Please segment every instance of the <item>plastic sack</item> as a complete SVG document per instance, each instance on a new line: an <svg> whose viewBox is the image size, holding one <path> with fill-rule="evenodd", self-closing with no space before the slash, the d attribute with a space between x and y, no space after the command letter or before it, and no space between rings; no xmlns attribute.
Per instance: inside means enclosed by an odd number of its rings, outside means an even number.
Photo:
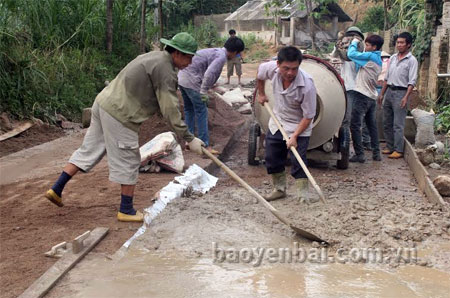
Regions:
<svg viewBox="0 0 450 298"><path fill-rule="evenodd" d="M159 172L161 167L177 173L181 173L184 167L184 158L182 153L181 146L177 143L175 135L173 132L166 132L158 135L144 145L140 147L141 165L140 170L144 172Z"/></svg>
<svg viewBox="0 0 450 298"><path fill-rule="evenodd" d="M348 48L355 37L360 39L359 35L355 34L356 35L344 36L336 42L336 47L337 53L339 58L346 61L350 61L352 60L348 58L347 54ZM363 52L364 50L364 41L363 43L362 41L358 43L358 47L357 47L359 52Z"/></svg>
<svg viewBox="0 0 450 298"><path fill-rule="evenodd" d="M425 148L429 145L431 145L436 142L434 134L434 130L435 114L433 111L429 112L416 108L411 111L412 116L414 117L414 121L417 127L417 132L415 138L415 148Z"/></svg>

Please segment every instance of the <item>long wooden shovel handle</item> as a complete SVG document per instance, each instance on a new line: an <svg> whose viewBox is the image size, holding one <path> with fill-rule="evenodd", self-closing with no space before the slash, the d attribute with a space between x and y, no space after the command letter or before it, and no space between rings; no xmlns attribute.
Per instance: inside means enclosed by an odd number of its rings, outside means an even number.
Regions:
<svg viewBox="0 0 450 298"><path fill-rule="evenodd" d="M276 209L269 203L257 192L250 186L244 181L235 173L224 164L216 157L206 149L202 147L202 152L206 155L212 160L222 169L228 174L236 181L240 184L245 188L258 199L260 203L261 203L273 213L278 219L284 223L289 226L293 226L292 225L288 220L281 216L277 209Z"/></svg>
<svg viewBox="0 0 450 298"><path fill-rule="evenodd" d="M304 163L298 152L295 147L291 146L290 149L293 153L299 163L306 174L311 183L318 194L321 200L325 205L326 203L325 198L320 188L313 177ZM274 114L272 110L269 105L270 104L264 104L264 106L270 115L271 117L275 122L278 128L282 134L286 142L290 139L289 138L286 132Z"/></svg>

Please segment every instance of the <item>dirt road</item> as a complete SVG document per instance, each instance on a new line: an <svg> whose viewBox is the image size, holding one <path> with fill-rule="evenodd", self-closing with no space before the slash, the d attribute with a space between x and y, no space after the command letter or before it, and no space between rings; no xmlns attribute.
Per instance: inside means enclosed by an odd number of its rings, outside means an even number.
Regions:
<svg viewBox="0 0 450 298"><path fill-rule="evenodd" d="M112 255L141 225L137 223L119 223L116 218L120 199L120 186L108 181L107 157L101 161L90 173L77 175L68 184L63 195L65 207L58 208L43 198L43 194L54 182L72 153L81 144L84 132L80 132L0 158L0 186L3 197L0 203L0 285L2 297L16 297L53 264L57 260L44 257L43 253L49 250L52 246L64 241L69 241L87 230L102 226L111 228L109 234L95 249L94 253L99 252ZM210 123L211 141L215 148L222 151L229 139L244 120L223 102L210 111L210 119L215 123ZM174 178L174 173L163 172L156 174L140 174L135 194L135 208L142 209L152 204L153 195ZM140 135L141 145L160 133L170 130L165 121L157 115L142 124ZM186 166L196 163L200 166L206 166L210 161L197 156L189 151L184 151Z"/></svg>
<svg viewBox="0 0 450 298"><path fill-rule="evenodd" d="M183 198L170 204L153 223L148 233L135 242L129 253L119 262L105 257L114 253L141 225L117 223L115 216L117 211L119 186L108 182L106 160L102 161L90 174L74 176L64 193L66 206L60 209L42 200L42 195L55 179L71 153L82 141L82 133L0 159L0 185L4 197L0 202L0 285L2 297L15 297L56 261L42 256L54 244L71 239L98 226L110 227L110 233L83 262L76 267L49 296L107 297L146 296L158 297L185 296L207 297L228 295L244 297L267 296L275 297L344 295L358 297L367 294L374 296L398 295L443 297L449 292L450 276L449 213L427 203L417 189L416 183L403 160L353 165L345 172L331 167L312 169L312 173L324 191L330 203L325 207L320 204L302 205L291 197L274 202L274 206L284 213L299 226L316 233L332 244L327 250L332 257L341 249L376 247L380 249L388 256L391 248L400 247L417 250L417 266L394 263L366 265L364 259L355 264L319 264L308 262L297 264L263 261L257 266L251 263L234 262L233 258L222 259L211 249L214 241L217 245L216 253L225 250L236 251L249 248L284 248L298 246L305 249L320 248L320 244L307 242L293 235L291 230L280 223L245 191L223 173L217 172L219 183L208 195ZM270 182L263 166L251 167L246 164L248 135L244 134L227 160L227 165L261 193L270 191ZM149 206L154 193L171 181L175 174L141 174L136 192L136 207L141 209ZM225 116L210 114L219 123L211 126L213 143L220 148L227 136L234 133L229 126L237 123L231 110ZM149 121L141 137L141 143L167 129L163 120L155 118ZM209 161L185 152L188 164L204 165ZM247 79L253 78L257 67L253 65L245 75ZM293 194L293 179L289 179L289 193ZM337 292L325 292L327 288Z"/></svg>
<svg viewBox="0 0 450 298"><path fill-rule="evenodd" d="M334 297L338 296L355 297L405 296L410 297L447 297L450 287L450 213L424 201L404 160L385 160L380 163L353 164L344 172L332 166L312 169L312 173L322 187L328 200L327 206L318 203L310 205L301 204L291 196L283 200L275 201L273 205L301 227L318 234L332 244L326 248L295 236L290 229L282 224L247 192L221 172L216 172L220 183L206 195L182 198L171 203L152 223L149 230L133 243L129 253L120 260L111 260L101 256L93 256L68 274L61 284L50 293L49 297L117 297L129 295L160 297L299 297ZM246 165L247 139L244 134L225 163L262 194L270 190L269 180L263 166L253 167ZM280 250L312 252L316 249L326 252L327 258L289 261L281 258ZM363 251L367 248L379 249L383 256L381 261L367 257L351 258L351 251ZM294 194L293 181L289 179L289 193ZM258 260L257 251L267 253ZM397 255L399 247L403 249L401 256ZM269 255L269 249L274 249L275 255ZM349 257L340 262L338 256Z"/></svg>

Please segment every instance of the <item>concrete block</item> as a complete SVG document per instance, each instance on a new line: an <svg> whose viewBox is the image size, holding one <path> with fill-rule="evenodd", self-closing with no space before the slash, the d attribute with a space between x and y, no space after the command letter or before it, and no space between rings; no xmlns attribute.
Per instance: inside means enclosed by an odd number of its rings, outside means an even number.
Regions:
<svg viewBox="0 0 450 298"><path fill-rule="evenodd" d="M90 108L84 108L82 114L82 127L85 128L89 127L90 125L92 109Z"/></svg>

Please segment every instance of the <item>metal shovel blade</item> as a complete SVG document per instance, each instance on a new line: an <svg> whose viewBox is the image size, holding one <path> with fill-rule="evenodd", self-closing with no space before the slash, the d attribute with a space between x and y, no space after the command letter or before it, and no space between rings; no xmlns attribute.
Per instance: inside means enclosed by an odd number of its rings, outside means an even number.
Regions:
<svg viewBox="0 0 450 298"><path fill-rule="evenodd" d="M314 235L295 226L276 209L266 200L257 192L249 185L244 181L234 172L230 169L224 164L216 157L214 155L204 148L202 148L203 153L206 155L212 160L231 177L245 188L259 200L259 202L263 204L266 208L270 210L272 214L285 224L295 231L298 235L304 238L312 241L316 241L322 243L327 243L327 242Z"/></svg>
<svg viewBox="0 0 450 298"><path fill-rule="evenodd" d="M273 215L279 219L282 222L289 226L295 233L304 238L312 241L316 241L316 242L328 244L328 243L317 236L306 231L300 228L296 227L288 220L282 216L278 210L273 207L272 208L274 209L269 208ZM265 201L270 205L266 200L263 201Z"/></svg>

